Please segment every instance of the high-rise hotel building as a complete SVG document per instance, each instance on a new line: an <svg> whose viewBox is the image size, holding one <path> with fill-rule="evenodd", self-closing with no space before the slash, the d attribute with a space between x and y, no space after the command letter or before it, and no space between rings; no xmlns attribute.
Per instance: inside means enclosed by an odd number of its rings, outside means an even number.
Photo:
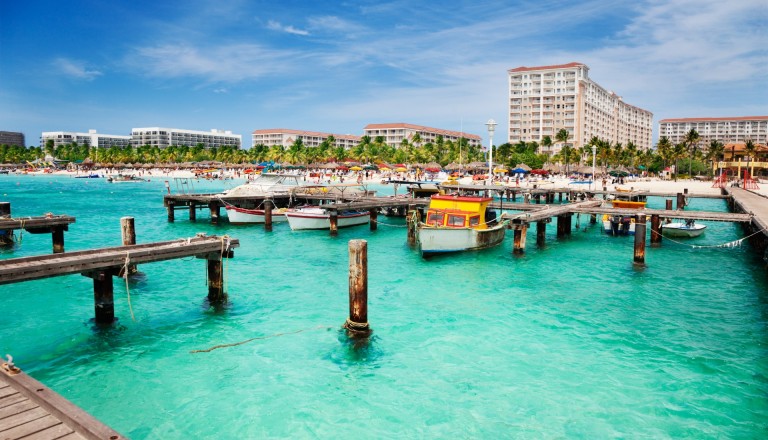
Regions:
<svg viewBox="0 0 768 440"><path fill-rule="evenodd" d="M693 118L674 118L664 119L659 122L659 135L668 137L673 144L682 142L691 129L695 129L699 135L700 141L706 143L715 140L725 143L743 143L750 138L755 144L765 145L768 141L768 116L747 116L749 117Z"/></svg>
<svg viewBox="0 0 768 440"><path fill-rule="evenodd" d="M76 143L80 145L86 144L91 147L108 148L113 146L120 147L125 147L131 144L131 136L121 135L102 134L91 128L87 133L57 131L59 132L42 132L40 140L40 145L45 146L50 139L55 147L68 144Z"/></svg>
<svg viewBox="0 0 768 440"><path fill-rule="evenodd" d="M621 97L590 80L588 75L589 67L577 62L568 64L534 67L520 67L508 70L509 86L509 122L508 141L512 143L537 141L540 145L545 136L549 136L554 144L549 150L540 152L550 154L556 153L563 147L556 139L557 134L562 128L569 132L568 144L577 148L588 145L592 137L611 142L625 145L631 142L643 151L652 147L652 113L623 102Z"/></svg>
<svg viewBox="0 0 768 440"><path fill-rule="evenodd" d="M171 145L178 146L185 145L191 147L201 144L206 148L228 146L233 146L240 149L242 142L242 136L238 134L234 134L228 130L221 130L213 129L210 131L202 131L173 128L153 127L148 127L144 128L133 128L131 132L132 139L131 142L133 146L144 146L146 145L155 146L162 149Z"/></svg>

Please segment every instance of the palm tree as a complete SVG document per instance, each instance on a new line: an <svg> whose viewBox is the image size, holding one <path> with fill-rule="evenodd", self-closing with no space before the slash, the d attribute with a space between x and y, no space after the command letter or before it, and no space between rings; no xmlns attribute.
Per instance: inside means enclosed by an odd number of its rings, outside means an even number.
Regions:
<svg viewBox="0 0 768 440"><path fill-rule="evenodd" d="M552 140L550 136L549 135L545 135L541 140L541 145L547 153L549 155L551 151L550 148L552 145Z"/></svg>
<svg viewBox="0 0 768 440"><path fill-rule="evenodd" d="M698 143L700 139L698 132L693 128L685 135L684 142L690 154L689 169L689 177L693 176L692 175L692 164L694 156L697 150Z"/></svg>
<svg viewBox="0 0 768 440"><path fill-rule="evenodd" d="M745 143L745 152L747 155L747 170L752 176L752 172L750 169L750 162L754 157L756 153L757 149L757 145L753 141L752 139L747 139Z"/></svg>
<svg viewBox="0 0 768 440"><path fill-rule="evenodd" d="M566 129L560 129L556 135L556 140L563 143L562 151L562 155L564 159L565 163L565 170L567 176L568 174L569 154L569 150L567 142L570 135Z"/></svg>
<svg viewBox="0 0 768 440"><path fill-rule="evenodd" d="M687 151L686 144L684 143L679 143L675 144L672 150L672 157L675 162L675 176L674 180L677 181L678 171L678 160L684 157Z"/></svg>
<svg viewBox="0 0 768 440"><path fill-rule="evenodd" d="M724 144L717 140L711 140L707 151L706 158L712 162L712 168L714 169L715 162L719 162L720 158L724 152Z"/></svg>

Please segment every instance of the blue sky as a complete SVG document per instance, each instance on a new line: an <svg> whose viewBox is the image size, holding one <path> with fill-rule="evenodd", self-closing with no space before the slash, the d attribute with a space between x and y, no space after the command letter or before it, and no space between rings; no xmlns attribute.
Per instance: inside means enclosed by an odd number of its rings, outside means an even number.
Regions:
<svg viewBox="0 0 768 440"><path fill-rule="evenodd" d="M508 68L581 62L589 65L591 79L622 96L625 102L654 112L655 132L660 119L674 117L754 116L768 114L768 11L766 0L568 1L533 0L353 1L244 1L212 0L157 1L49 0L0 0L0 130L24 132L28 145L38 145L41 131L88 131L128 135L133 127L159 126L198 130L225 129L243 135L244 146L250 146L250 132L264 128L288 128L359 135L368 123L404 122L473 133L488 139L484 123L491 117L500 123L493 143L505 142Z"/></svg>

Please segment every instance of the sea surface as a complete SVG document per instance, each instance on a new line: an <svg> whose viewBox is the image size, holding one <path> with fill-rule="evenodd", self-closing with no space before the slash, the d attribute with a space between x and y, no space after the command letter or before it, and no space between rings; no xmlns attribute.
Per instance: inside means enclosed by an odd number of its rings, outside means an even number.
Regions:
<svg viewBox="0 0 768 440"><path fill-rule="evenodd" d="M71 251L121 245L120 217L134 216L138 244L189 237L201 232L238 238L241 245L224 265L228 305L221 311L206 306L206 261L192 258L140 265L143 276L126 287L124 279L114 278L116 324L110 329L95 328L92 279L78 275L0 286L0 354L10 353L26 372L131 439L352 438L765 438L768 432L768 282L762 261L746 242L740 247L711 247L745 237L739 225L711 222L702 237L646 249L646 268L633 266L633 237L608 237L585 216L574 218L572 236L557 240L555 222L548 225L546 247L536 248L535 228L530 228L524 255L512 255L512 232L494 249L423 260L406 242L405 220L381 216L377 232L365 226L343 229L334 238L325 231L290 231L288 224L275 224L271 233L259 226L211 225L206 210L190 223L186 211L176 211L176 223L169 223L162 202L165 178L151 177L148 183L109 184L103 179L0 175L0 201L11 201L13 217L68 213L77 219L65 234L65 250ZM375 333L367 344L354 344L340 329L348 314L348 240L368 240L369 322ZM0 251L0 259L51 253L51 235L23 233L17 245ZM691 199L690 210L727 211L723 200ZM240 182L195 182L197 191L219 191ZM247 340L251 342L201 353L193 351ZM664 199L650 198L649 207L664 207ZM382 185L376 189L387 195L393 188Z"/></svg>

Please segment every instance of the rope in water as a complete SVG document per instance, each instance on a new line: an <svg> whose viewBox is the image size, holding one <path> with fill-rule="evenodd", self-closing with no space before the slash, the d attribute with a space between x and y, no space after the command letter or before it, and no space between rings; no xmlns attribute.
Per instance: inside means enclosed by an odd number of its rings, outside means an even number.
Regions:
<svg viewBox="0 0 768 440"><path fill-rule="evenodd" d="M130 257L129 253L126 253L125 263L123 267L123 277L125 280L127 299L132 320L136 322L135 316L132 307L130 293L128 277L129 277Z"/></svg>
<svg viewBox="0 0 768 440"><path fill-rule="evenodd" d="M325 325L315 327L289 332L285 332L269 335L250 338L245 340L233 343L223 344L216 345L206 349L192 350L191 349L190 353L197 353L210 352L217 349L223 348L227 348L242 345L257 340L262 340L282 336L301 333L307 331L321 329L331 329L333 328Z"/></svg>
<svg viewBox="0 0 768 440"><path fill-rule="evenodd" d="M716 245L694 245L677 241L666 236L664 239L683 246L687 246L693 249L720 248L727 248L740 247L743 241L752 237L753 236L765 231L768 230L768 228L764 228L764 229L757 231L750 235L733 241L720 244ZM657 231L651 230L651 234L659 234Z"/></svg>

